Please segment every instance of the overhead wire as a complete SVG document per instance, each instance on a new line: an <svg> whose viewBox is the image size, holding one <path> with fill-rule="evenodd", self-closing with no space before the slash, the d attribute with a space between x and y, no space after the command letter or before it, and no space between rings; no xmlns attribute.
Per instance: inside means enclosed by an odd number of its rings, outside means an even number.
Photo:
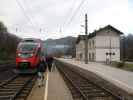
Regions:
<svg viewBox="0 0 133 100"><path fill-rule="evenodd" d="M70 19L67 23L66 25L69 26L77 14L79 10L85 1L86 0L82 0L75 11L72 15Z"/></svg>
<svg viewBox="0 0 133 100"><path fill-rule="evenodd" d="M82 0L75 11L70 18L70 20L65 20L62 26L63 27L67 25L68 26L69 26L75 17L82 5L85 1L86 0ZM20 0L16 0L16 1L18 5L22 11L27 20L29 21L31 25L35 28L35 25L32 20L30 16L29 18L29 16L26 12L24 7L23 7L19 1ZM72 11L71 13L73 7L75 3L75 0L72 2L72 5L69 10L70 10L70 14L69 11L66 15L66 16L71 15ZM68 18L68 17L67 16L67 18Z"/></svg>
<svg viewBox="0 0 133 100"><path fill-rule="evenodd" d="M62 27L64 27L66 23L69 19L69 15L71 15L73 10L73 8L75 4L75 1L77 0L73 0L73 1L70 8L69 9L66 15L65 16L67 19L64 20Z"/></svg>
<svg viewBox="0 0 133 100"><path fill-rule="evenodd" d="M27 20L27 22L28 20L34 29L35 27L35 26L30 17L29 18L29 14L28 16L27 14L24 7L23 7L19 1L20 0L16 0L17 4L23 13L23 14Z"/></svg>
<svg viewBox="0 0 133 100"><path fill-rule="evenodd" d="M44 29L40 27L41 28L38 27L39 25L35 19L34 20L35 25L36 25L38 26L35 26L39 28L39 32L42 32L46 29ZM25 3L26 0L23 1L24 5L24 6L27 12L27 9L29 9L29 7L27 3ZM33 17L35 17L30 14L30 16L29 16L31 19L31 21ZM31 5L30 5L31 7L33 6ZM32 20L32 22L33 22L33 21Z"/></svg>
<svg viewBox="0 0 133 100"><path fill-rule="evenodd" d="M30 9L28 8L29 6L26 2L25 4L25 0L23 1L24 5L24 6L26 10L24 11L29 11L26 9ZM35 17L31 15L33 14L28 14L31 16L29 16L32 21L33 22L32 18ZM34 19L34 23L37 25L38 25L35 20ZM30 5L31 7L33 6L31 5Z"/></svg>

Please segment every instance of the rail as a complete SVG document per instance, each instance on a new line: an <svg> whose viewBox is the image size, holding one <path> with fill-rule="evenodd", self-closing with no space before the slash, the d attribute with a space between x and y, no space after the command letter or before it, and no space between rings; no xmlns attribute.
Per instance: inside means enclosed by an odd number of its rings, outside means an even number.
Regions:
<svg viewBox="0 0 133 100"><path fill-rule="evenodd" d="M17 75L13 77L12 78L5 82L0 85L0 100L15 100L21 98L22 100L26 100L25 99L29 93L33 85L35 78L34 77L36 76L31 75L33 76L21 76ZM28 92L26 93L22 91L26 88L26 90L28 85ZM29 87L29 84L32 84L32 86Z"/></svg>
<svg viewBox="0 0 133 100"><path fill-rule="evenodd" d="M74 100L78 100L76 99L81 100L125 100L125 99L115 95L106 89L102 87L101 87L94 83L90 80L88 78L84 77L84 75L79 72L76 71L72 68L68 66L62 65L64 64L58 63L56 61L56 66L63 77L63 78L68 86L68 87L70 90L72 94Z"/></svg>

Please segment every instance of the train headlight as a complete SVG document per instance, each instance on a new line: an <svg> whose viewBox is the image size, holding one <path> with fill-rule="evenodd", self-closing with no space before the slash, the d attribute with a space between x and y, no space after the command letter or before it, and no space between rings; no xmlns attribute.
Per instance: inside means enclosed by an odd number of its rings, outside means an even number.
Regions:
<svg viewBox="0 0 133 100"><path fill-rule="evenodd" d="M33 55L33 53L18 53L18 57L27 58L34 56Z"/></svg>
<svg viewBox="0 0 133 100"><path fill-rule="evenodd" d="M33 55L33 53L29 54L30 57L34 56Z"/></svg>
<svg viewBox="0 0 133 100"><path fill-rule="evenodd" d="M19 52L18 54L19 58L21 55Z"/></svg>

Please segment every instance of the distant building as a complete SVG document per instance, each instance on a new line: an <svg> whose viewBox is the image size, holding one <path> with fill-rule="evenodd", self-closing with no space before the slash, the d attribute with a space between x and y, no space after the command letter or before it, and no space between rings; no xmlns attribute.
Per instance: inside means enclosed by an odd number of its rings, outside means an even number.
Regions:
<svg viewBox="0 0 133 100"><path fill-rule="evenodd" d="M120 61L120 35L124 34L118 30L110 25L107 26L103 27L105 28L101 28L98 30L94 31L94 32L89 34L88 37L88 57L89 61L105 62L106 61ZM79 35L76 42L76 58L80 60L84 61L84 54L85 42L84 44L85 39L85 35Z"/></svg>

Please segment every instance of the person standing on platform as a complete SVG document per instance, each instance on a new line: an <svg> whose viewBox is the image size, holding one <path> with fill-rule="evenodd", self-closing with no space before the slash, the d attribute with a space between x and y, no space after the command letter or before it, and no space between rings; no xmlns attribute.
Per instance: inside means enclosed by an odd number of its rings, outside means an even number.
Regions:
<svg viewBox="0 0 133 100"><path fill-rule="evenodd" d="M39 64L37 68L37 72L38 80L38 87L41 88L39 87L43 86L44 80L44 72L46 72L47 67L46 62L44 57Z"/></svg>
<svg viewBox="0 0 133 100"><path fill-rule="evenodd" d="M46 57L46 61L48 68L49 72L51 72L53 60L53 57L52 56L48 56Z"/></svg>

